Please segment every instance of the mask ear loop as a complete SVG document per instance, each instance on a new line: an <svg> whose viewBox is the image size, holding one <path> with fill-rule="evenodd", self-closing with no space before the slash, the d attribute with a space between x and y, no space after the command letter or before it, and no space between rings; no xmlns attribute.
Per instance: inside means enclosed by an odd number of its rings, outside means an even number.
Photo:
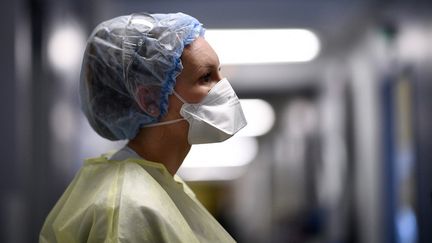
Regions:
<svg viewBox="0 0 432 243"><path fill-rule="evenodd" d="M179 122L187 119L183 118L180 118L178 119L167 121L161 122L149 124L142 126L144 128L149 127L153 127L158 126L167 125ZM187 103L174 89L173 91L174 95L181 101L185 104L187 104Z"/></svg>
<svg viewBox="0 0 432 243"><path fill-rule="evenodd" d="M167 125L179 122L185 120L184 118L180 118L178 119L162 122L154 123L142 126L144 128L149 127L153 127L158 126Z"/></svg>
<svg viewBox="0 0 432 243"><path fill-rule="evenodd" d="M181 101L185 104L188 104L188 102L184 99L174 90L173 91L174 95Z"/></svg>

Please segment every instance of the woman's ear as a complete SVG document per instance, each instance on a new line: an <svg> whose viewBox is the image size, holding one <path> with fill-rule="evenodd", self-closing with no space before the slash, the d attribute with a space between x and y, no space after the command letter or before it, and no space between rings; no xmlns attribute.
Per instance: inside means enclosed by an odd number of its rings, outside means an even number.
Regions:
<svg viewBox="0 0 432 243"><path fill-rule="evenodd" d="M158 105L160 97L160 87L158 86L146 85L138 85L136 91L136 100L141 110L152 117L157 117L161 114L160 110L159 105Z"/></svg>

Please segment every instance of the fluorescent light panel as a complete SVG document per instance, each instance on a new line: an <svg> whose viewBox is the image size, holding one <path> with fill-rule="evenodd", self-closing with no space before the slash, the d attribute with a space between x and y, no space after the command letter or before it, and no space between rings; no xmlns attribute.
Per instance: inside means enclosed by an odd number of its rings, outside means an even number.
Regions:
<svg viewBox="0 0 432 243"><path fill-rule="evenodd" d="M192 168L184 167L180 167L178 173L181 177L183 179L187 181L224 181L233 180L239 178L247 169L247 167L241 166L237 166L235 167L196 167Z"/></svg>
<svg viewBox="0 0 432 243"><path fill-rule="evenodd" d="M258 151L258 141L252 137L245 137L235 136L225 142L209 144L203 144L193 145L189 153L185 159L182 165L183 168L201 168L205 167L209 168L222 167L230 167L243 166L251 162L255 157Z"/></svg>
<svg viewBox="0 0 432 243"><path fill-rule="evenodd" d="M242 130L241 129L237 135L242 136L260 136L268 133L273 126L275 121L275 113L273 108L267 101L260 99L242 99L240 100L242 107L243 111L248 124Z"/></svg>
<svg viewBox="0 0 432 243"><path fill-rule="evenodd" d="M58 26L50 37L48 45L48 54L49 60L54 68L59 71L68 73L70 72L74 72L79 69L85 47L86 39L84 33L81 28L77 25L71 24L65 24Z"/></svg>
<svg viewBox="0 0 432 243"><path fill-rule="evenodd" d="M313 60L318 54L320 49L320 45L318 37L311 31L304 29L207 29L205 36L206 39L218 54L221 64L249 64L272 63L301 62L305 62Z"/></svg>

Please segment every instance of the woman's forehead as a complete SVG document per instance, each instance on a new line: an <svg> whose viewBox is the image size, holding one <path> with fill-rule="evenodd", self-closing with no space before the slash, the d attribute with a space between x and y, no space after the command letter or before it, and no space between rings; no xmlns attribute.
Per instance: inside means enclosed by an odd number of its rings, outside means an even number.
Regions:
<svg viewBox="0 0 432 243"><path fill-rule="evenodd" d="M205 39L201 37L199 37L188 46L184 50L182 58L182 61L186 64L197 66L212 66L219 67L219 60L217 55L213 49Z"/></svg>

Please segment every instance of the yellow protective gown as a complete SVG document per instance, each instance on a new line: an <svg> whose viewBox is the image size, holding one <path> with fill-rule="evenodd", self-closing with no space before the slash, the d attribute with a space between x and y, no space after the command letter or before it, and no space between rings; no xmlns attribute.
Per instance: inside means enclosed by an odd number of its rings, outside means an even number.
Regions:
<svg viewBox="0 0 432 243"><path fill-rule="evenodd" d="M198 242L235 242L232 238L198 201L193 193L181 179L177 176L172 177L166 169L163 164L146 161L135 154L131 154L131 150L125 147L109 159L108 155L86 160L83 166L48 216L41 231L39 239L39 243L110 242L185 242L189 243Z"/></svg>

